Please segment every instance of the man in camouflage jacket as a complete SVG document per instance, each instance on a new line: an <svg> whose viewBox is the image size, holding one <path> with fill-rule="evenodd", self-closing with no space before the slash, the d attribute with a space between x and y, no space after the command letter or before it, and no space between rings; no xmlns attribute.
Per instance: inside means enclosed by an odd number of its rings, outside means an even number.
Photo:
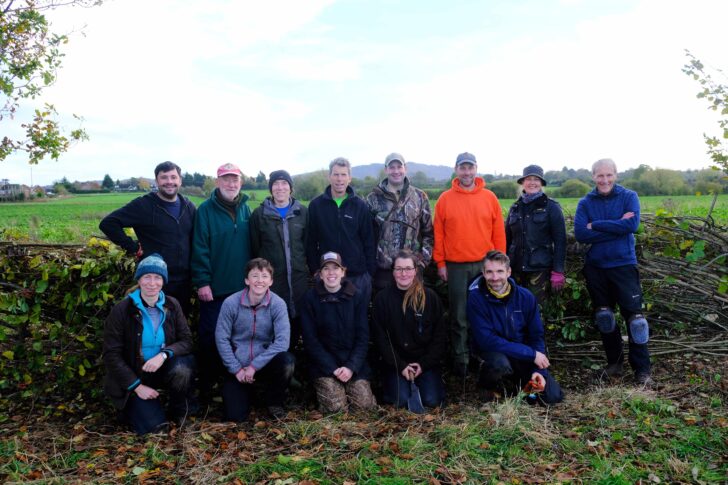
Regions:
<svg viewBox="0 0 728 485"><path fill-rule="evenodd" d="M411 249L418 258L421 269L427 266L431 261L434 238L432 217L427 194L421 190L411 185L406 175L406 163L402 154L392 153L385 158L385 169L387 176L366 198L374 219L376 244L376 256L377 268L373 283L375 292L381 289L393 281L392 274L393 258L400 249Z"/></svg>

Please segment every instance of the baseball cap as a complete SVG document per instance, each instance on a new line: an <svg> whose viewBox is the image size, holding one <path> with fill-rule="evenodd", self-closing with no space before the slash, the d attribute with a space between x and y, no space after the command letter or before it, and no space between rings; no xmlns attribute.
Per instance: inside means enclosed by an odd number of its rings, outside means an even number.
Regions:
<svg viewBox="0 0 728 485"><path fill-rule="evenodd" d="M242 176L242 172L238 166L234 164L230 163L226 163L217 168L217 177L221 177L225 175L233 174L237 175Z"/></svg>

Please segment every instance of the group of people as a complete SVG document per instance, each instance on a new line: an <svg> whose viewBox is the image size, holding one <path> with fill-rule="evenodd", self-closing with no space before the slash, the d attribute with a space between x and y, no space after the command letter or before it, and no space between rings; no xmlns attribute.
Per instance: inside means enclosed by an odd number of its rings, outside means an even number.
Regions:
<svg viewBox="0 0 728 485"><path fill-rule="evenodd" d="M538 402L554 405L563 399L563 391L551 374L539 306L551 291L559 291L565 284L566 229L560 205L544 193L544 171L536 165L527 166L518 182L523 190L504 221L498 199L477 174L477 158L468 152L457 155L452 186L437 199L433 218L427 194L409 183L405 158L396 152L385 157L385 178L363 199L351 187L351 166L346 158L335 158L329 165L329 186L306 207L295 199L293 178L284 169L271 172L268 183L270 194L252 213L241 190L242 172L231 162L218 167L215 191L197 208L180 193L181 168L169 161L155 167L156 191L136 199L105 217L99 226L109 239L137 257L136 288L110 312L104 331L105 390L132 429L141 434L164 427L168 418L183 419L198 408L197 397L209 401L220 383L225 420L246 421L258 386L271 416L283 417L286 395L298 358L303 361L322 413L370 409L377 404L370 382L374 373L380 377L382 401L397 406L440 407L446 400L443 372L447 360L454 375L464 377L476 367L482 399L488 402L504 391L534 391ZM576 239L591 245L583 269L607 356L603 377L621 377L624 359L621 333L614 314L618 304L629 335L629 360L638 383L650 382L647 321L641 312L642 300L633 236L640 221L637 194L616 184L616 166L610 158L596 161L592 170L596 188L579 202L574 224ZM422 273L433 261L448 290L448 313L436 293L423 285ZM195 354L188 322L193 287L200 306ZM160 389L167 394L167 417L159 397ZM133 227L135 241L124 230Z"/></svg>

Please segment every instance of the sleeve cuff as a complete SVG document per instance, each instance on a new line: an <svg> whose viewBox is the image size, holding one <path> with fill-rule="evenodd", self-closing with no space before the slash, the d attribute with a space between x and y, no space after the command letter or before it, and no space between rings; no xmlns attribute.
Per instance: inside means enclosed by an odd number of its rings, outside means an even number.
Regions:
<svg viewBox="0 0 728 485"><path fill-rule="evenodd" d="M127 391L132 391L140 385L141 385L141 383L140 379L138 379L132 383L127 389Z"/></svg>

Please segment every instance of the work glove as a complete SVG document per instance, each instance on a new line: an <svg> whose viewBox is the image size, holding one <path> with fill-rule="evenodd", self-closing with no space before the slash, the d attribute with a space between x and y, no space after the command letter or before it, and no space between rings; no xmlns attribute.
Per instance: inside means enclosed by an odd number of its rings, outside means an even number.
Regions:
<svg viewBox="0 0 728 485"><path fill-rule="evenodd" d="M563 273L552 271L550 279L551 287L554 291L561 291L565 284L565 277Z"/></svg>

